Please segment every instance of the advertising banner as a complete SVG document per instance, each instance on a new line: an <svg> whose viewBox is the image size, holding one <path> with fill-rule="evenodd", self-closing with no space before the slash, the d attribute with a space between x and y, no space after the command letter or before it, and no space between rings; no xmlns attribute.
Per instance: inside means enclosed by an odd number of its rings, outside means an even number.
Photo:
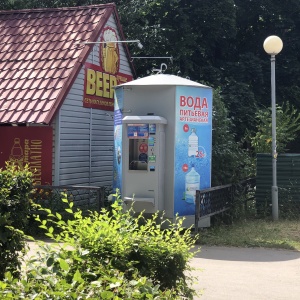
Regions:
<svg viewBox="0 0 300 300"><path fill-rule="evenodd" d="M116 30L110 27L105 27L100 38L101 43L99 45L99 65L89 63L85 63L84 90L83 106L85 107L111 111L114 111L114 88L115 86L132 80L132 76L128 74L120 73L120 57L119 44L116 42L112 42L118 40Z"/></svg>
<svg viewBox="0 0 300 300"><path fill-rule="evenodd" d="M176 114L175 137L174 196L174 215L178 213L179 216L190 215L195 215L195 200L196 190L207 188L211 187L211 159L212 137L212 89L208 88L191 87L183 86L176 87Z"/></svg>
<svg viewBox="0 0 300 300"><path fill-rule="evenodd" d="M119 88L120 89L116 89L115 97L114 114L114 158L113 164L114 168L113 173L113 190L119 189L119 190L121 194L122 174L122 120L123 98L123 89Z"/></svg>
<svg viewBox="0 0 300 300"><path fill-rule="evenodd" d="M31 172L33 173L33 180L36 185L52 185L52 127L8 127L0 127L0 168L4 168L7 161L10 161L21 167L28 164Z"/></svg>

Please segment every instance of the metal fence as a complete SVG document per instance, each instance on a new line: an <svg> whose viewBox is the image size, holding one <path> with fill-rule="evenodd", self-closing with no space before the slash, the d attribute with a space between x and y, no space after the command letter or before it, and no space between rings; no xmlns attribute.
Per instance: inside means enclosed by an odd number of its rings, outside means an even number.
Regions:
<svg viewBox="0 0 300 300"><path fill-rule="evenodd" d="M300 219L300 153L285 153L283 154L279 154L277 158L277 175L278 197L279 218L290 219ZM257 177L256 200L256 208L258 215L263 217L272 215L272 194L271 190L272 182L272 154L257 154Z"/></svg>
<svg viewBox="0 0 300 300"><path fill-rule="evenodd" d="M42 207L51 209L54 212L62 212L68 206L61 200L66 197L68 200L73 202L73 207L81 209L83 211L100 211L102 207L107 206L107 195L111 192L111 187L105 186L101 187L89 186L59 186L39 185L34 187L34 189L31 195L31 198L33 202L41 205Z"/></svg>
<svg viewBox="0 0 300 300"><path fill-rule="evenodd" d="M300 219L300 188L291 182L290 186L278 186L278 202L279 218L284 219ZM259 200L256 200L256 209L258 216L265 217L272 215L272 204L271 185L264 192L260 191Z"/></svg>
<svg viewBox="0 0 300 300"><path fill-rule="evenodd" d="M234 204L236 195L241 198L246 210L247 208L247 202L255 200L255 192L256 178L251 178L240 182L236 184L231 184L220 186L210 188L202 190L197 190L196 193L195 226L195 230L197 230L200 219L206 217L212 216L223 212L231 208Z"/></svg>

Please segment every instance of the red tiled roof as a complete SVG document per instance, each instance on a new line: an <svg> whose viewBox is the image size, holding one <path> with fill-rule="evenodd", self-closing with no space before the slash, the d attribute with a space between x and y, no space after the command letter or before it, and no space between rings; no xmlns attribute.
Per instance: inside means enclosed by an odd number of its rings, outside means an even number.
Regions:
<svg viewBox="0 0 300 300"><path fill-rule="evenodd" d="M50 9L42 9L11 11L0 11L0 123L40 123L49 124L66 96L88 55L92 49L93 45L76 44L85 41L93 42L97 40L102 28L111 14L117 12L114 4L81 7Z"/></svg>

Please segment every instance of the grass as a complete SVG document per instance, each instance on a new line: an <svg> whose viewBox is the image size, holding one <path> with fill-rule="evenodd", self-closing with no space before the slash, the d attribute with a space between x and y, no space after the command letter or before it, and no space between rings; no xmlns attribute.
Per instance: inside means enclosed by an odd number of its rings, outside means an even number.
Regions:
<svg viewBox="0 0 300 300"><path fill-rule="evenodd" d="M227 246L238 247L260 247L295 250L300 251L300 221L282 220L276 222L265 220L254 220L240 221L230 225L220 225L201 230L198 244L203 245Z"/></svg>

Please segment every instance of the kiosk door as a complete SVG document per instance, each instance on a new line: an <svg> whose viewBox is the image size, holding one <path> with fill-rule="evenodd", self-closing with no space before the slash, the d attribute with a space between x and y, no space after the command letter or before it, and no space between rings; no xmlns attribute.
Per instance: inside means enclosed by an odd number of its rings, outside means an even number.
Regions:
<svg viewBox="0 0 300 300"><path fill-rule="evenodd" d="M134 202L134 210L138 212L144 210L149 213L164 209L163 198L164 200L164 175L165 131L166 119L156 116L128 116L123 119L123 153L122 196L125 204L130 205Z"/></svg>

